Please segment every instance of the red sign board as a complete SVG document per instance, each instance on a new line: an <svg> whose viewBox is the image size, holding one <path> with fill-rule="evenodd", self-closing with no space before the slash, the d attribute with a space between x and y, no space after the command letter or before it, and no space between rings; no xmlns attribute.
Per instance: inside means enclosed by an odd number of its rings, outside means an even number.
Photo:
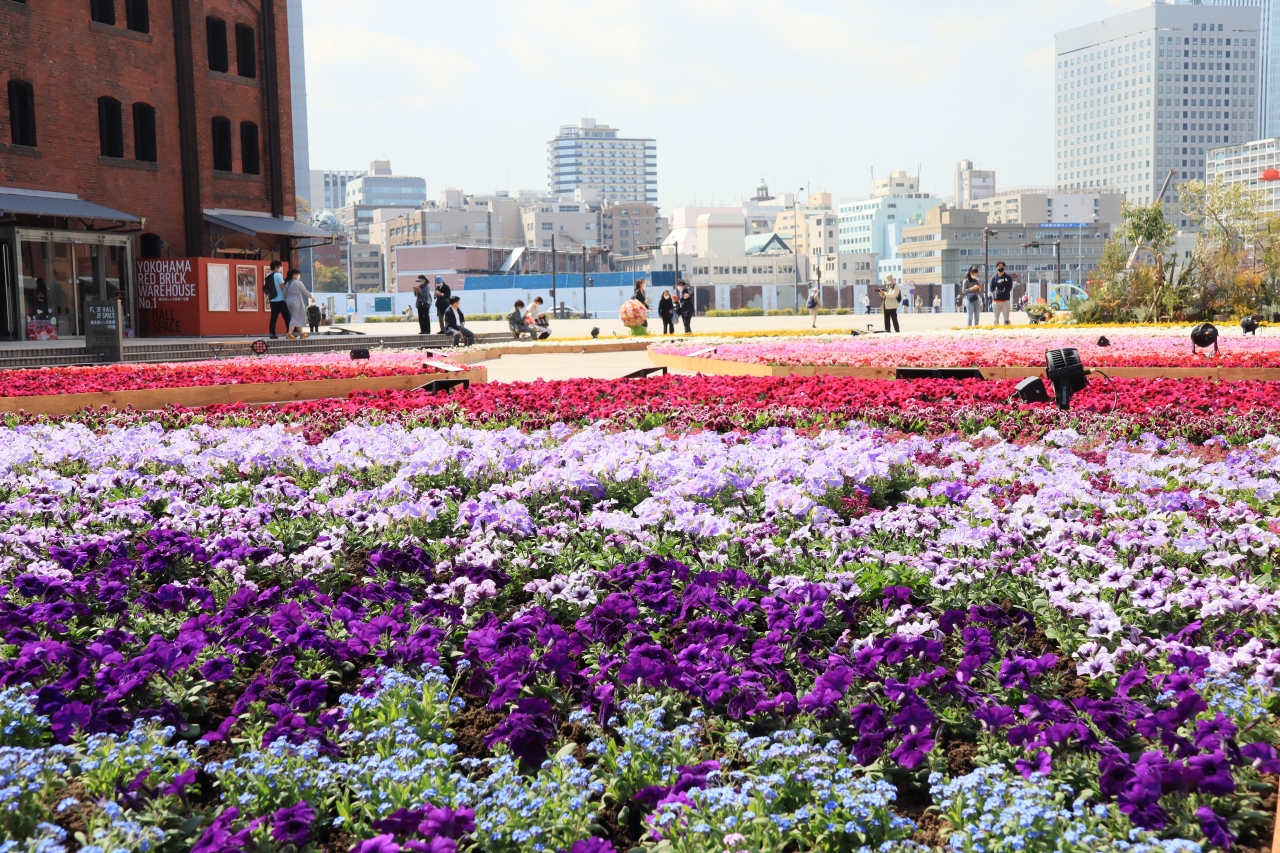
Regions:
<svg viewBox="0 0 1280 853"><path fill-rule="evenodd" d="M199 285L199 272L197 259L179 258L175 259L149 259L136 261L136 275L139 313L140 337L168 336L195 336L200 334Z"/></svg>

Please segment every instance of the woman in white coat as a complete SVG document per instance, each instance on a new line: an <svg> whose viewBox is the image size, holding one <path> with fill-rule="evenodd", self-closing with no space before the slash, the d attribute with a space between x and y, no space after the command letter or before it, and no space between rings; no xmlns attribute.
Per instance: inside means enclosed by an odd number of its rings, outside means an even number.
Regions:
<svg viewBox="0 0 1280 853"><path fill-rule="evenodd" d="M301 280L300 270L292 269L285 286L285 299L289 317L286 338L308 338L308 333L303 329L306 318L306 307L312 296Z"/></svg>

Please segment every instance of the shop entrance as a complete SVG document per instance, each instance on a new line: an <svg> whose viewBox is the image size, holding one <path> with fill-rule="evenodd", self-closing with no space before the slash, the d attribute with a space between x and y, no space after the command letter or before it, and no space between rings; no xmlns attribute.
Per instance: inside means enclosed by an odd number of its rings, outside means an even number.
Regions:
<svg viewBox="0 0 1280 853"><path fill-rule="evenodd" d="M131 240L126 235L16 228L0 231L0 243L3 247L0 268L4 286L3 334L13 340L53 340L84 336L83 305L87 299L111 299L120 296L123 302L125 336L132 337L136 328L136 289L134 285Z"/></svg>

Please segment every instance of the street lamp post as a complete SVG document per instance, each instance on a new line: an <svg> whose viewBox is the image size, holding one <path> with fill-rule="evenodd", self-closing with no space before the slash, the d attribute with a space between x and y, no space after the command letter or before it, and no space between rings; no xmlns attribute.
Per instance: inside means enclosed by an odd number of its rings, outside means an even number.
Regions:
<svg viewBox="0 0 1280 853"><path fill-rule="evenodd" d="M982 232L983 236L984 260L983 287L984 291L990 286L989 263L989 240L991 236L996 236L998 232L985 226Z"/></svg>
<svg viewBox="0 0 1280 853"><path fill-rule="evenodd" d="M1051 242L1054 248L1055 262L1055 287L1060 292L1062 283L1061 274L1061 242L1058 238ZM1024 248L1035 248L1038 250L1042 244L1040 241L1033 241L1029 243L1022 244ZM1030 279L1030 275L1028 275L1028 282Z"/></svg>
<svg viewBox="0 0 1280 853"><path fill-rule="evenodd" d="M800 193L804 192L804 188L799 188L795 206L795 226L793 232L793 249L795 272L795 286L793 310L798 313L798 296L801 285L798 259L799 255L800 215Z"/></svg>

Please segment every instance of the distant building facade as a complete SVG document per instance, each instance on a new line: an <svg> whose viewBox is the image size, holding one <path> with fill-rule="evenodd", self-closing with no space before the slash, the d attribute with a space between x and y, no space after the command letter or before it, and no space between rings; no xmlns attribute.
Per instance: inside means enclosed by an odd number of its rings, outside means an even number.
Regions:
<svg viewBox="0 0 1280 853"><path fill-rule="evenodd" d="M579 190L594 191L600 200L657 204L657 144L655 139L622 137L618 129L599 124L592 118L582 118L577 125L562 126L556 137L548 143L549 189L551 197L572 199Z"/></svg>

